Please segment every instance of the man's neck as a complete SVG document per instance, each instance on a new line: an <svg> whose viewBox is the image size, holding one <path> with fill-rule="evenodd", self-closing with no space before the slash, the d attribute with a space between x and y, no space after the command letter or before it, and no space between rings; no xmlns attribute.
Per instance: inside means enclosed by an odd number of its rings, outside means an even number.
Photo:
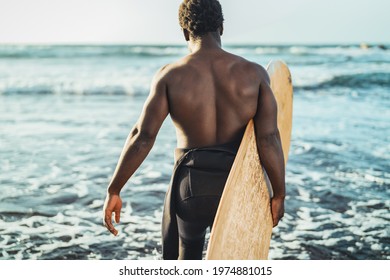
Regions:
<svg viewBox="0 0 390 280"><path fill-rule="evenodd" d="M191 53L194 53L200 51L216 50L221 49L221 40L219 34L214 34L210 32L198 38L192 38L191 36L189 43L188 42L188 47Z"/></svg>

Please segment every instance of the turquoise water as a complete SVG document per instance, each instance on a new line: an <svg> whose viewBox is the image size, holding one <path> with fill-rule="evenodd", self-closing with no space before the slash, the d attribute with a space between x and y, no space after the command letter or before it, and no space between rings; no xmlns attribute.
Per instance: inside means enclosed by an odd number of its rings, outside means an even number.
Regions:
<svg viewBox="0 0 390 280"><path fill-rule="evenodd" d="M160 232L163 200L172 170L175 143L174 130L169 119L164 123L152 152L122 192L124 205L119 237L113 238L101 224L101 212L105 190L127 135L136 120L148 93L151 78L157 69L187 53L185 46L10 46L0 46L0 259L161 259ZM287 169L287 194L285 218L274 232L270 253L271 259L390 259L390 189L390 50L374 48L364 50L356 46L227 46L228 50L265 66L272 59L283 59L290 67L295 88L292 144Z"/></svg>

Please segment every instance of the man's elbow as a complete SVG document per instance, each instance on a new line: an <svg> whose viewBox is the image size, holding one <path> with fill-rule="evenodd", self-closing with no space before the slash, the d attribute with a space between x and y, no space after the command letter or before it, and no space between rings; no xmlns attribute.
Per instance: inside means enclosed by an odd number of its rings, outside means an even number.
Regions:
<svg viewBox="0 0 390 280"><path fill-rule="evenodd" d="M147 147L151 146L154 144L157 134L152 131L145 129L136 129L135 134L134 133L135 140L139 145Z"/></svg>
<svg viewBox="0 0 390 280"><path fill-rule="evenodd" d="M272 131L270 131L266 133L258 135L256 135L257 143L261 146L266 146L271 145L280 144L280 134L278 129Z"/></svg>

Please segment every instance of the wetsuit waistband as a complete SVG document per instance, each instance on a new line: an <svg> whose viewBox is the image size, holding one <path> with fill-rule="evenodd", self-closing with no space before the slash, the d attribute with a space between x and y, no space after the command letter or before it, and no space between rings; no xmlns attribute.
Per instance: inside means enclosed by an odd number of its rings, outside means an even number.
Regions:
<svg viewBox="0 0 390 280"><path fill-rule="evenodd" d="M226 155L230 155L234 158L237 153L241 140L226 143L209 146L196 148L175 148L175 154L176 164L183 164L186 166L212 166L216 167L220 165L226 161Z"/></svg>
<svg viewBox="0 0 390 280"><path fill-rule="evenodd" d="M194 151L203 151L208 150L225 151L229 153L229 152L235 154L237 153L239 146L241 142L241 138L237 140L221 144L220 144L209 146L194 148L176 148L175 151L175 159L178 160L184 155L189 152Z"/></svg>

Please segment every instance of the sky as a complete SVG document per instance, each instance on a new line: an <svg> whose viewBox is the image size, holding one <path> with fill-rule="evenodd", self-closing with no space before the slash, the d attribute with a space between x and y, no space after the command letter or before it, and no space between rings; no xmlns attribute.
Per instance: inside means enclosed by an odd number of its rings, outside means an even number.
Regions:
<svg viewBox="0 0 390 280"><path fill-rule="evenodd" d="M69 44L107 44L114 43L147 44L178 44L184 41L178 22L178 7L182 0L0 0L0 43L26 43L41 44L46 43ZM298 43L302 44L363 43L390 43L390 0L225 0L220 0L225 17L223 42L239 44L251 43L270 44Z"/></svg>

